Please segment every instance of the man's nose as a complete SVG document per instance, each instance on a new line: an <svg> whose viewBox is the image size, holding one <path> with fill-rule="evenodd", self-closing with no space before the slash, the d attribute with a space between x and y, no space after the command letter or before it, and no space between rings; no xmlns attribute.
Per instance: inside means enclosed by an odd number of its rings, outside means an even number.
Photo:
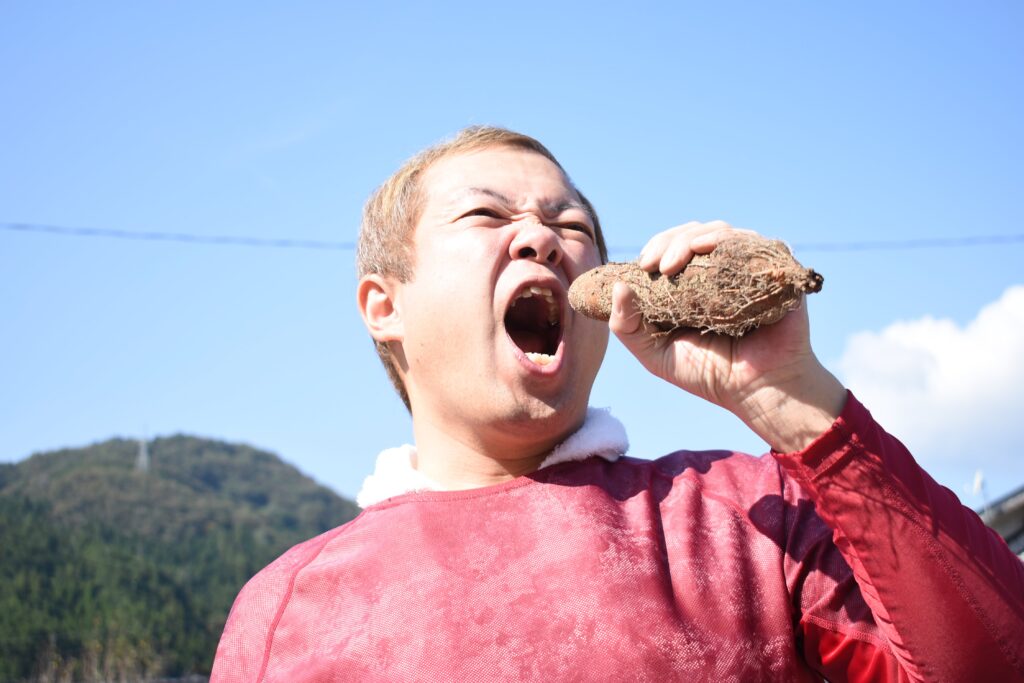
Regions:
<svg viewBox="0 0 1024 683"><path fill-rule="evenodd" d="M513 260L528 259L556 266L561 260L563 254L560 240L556 232L538 220L525 219L521 221L519 229L510 246L510 255Z"/></svg>

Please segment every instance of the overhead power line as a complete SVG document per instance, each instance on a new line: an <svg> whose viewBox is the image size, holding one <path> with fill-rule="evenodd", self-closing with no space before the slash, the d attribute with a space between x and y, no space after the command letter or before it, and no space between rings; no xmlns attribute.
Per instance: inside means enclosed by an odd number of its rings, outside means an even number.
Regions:
<svg viewBox="0 0 1024 683"><path fill-rule="evenodd" d="M987 235L952 237L934 237L914 238L898 240L873 240L842 242L832 242L804 243L793 245L795 249L802 251L836 251L885 250L962 247L1019 243L1024 243L1024 234L1002 234L1000 235Z"/></svg>
<svg viewBox="0 0 1024 683"><path fill-rule="evenodd" d="M207 235L173 232L149 232L112 229L72 227L25 223L0 222L0 229L9 231L83 237L98 237L131 240L152 241L162 241L214 245L351 251L355 249L355 242L284 238L269 238L228 235ZM793 243L793 249L800 252L827 251L903 250L933 248L947 248L1024 243L1024 233L948 237L927 237L902 239ZM613 253L638 253L641 246L619 246L609 245L608 250Z"/></svg>
<svg viewBox="0 0 1024 683"><path fill-rule="evenodd" d="M996 234L994 235L984 235L949 237L931 237L885 240L875 240L823 242L805 242L787 243L796 252L830 251L835 252L881 250L906 250L932 248L946 248L979 246L1020 243L1024 244L1024 234ZM618 247L608 246L609 252L638 252L643 248L639 246L627 247Z"/></svg>
<svg viewBox="0 0 1024 683"><path fill-rule="evenodd" d="M86 228L20 223L0 223L0 228L12 231L52 234L66 236L114 238L118 239L152 241L166 241L218 245L282 248L298 248L328 250L354 250L356 243L303 239L281 238L265 238L246 236L214 235L206 235L172 232L145 232L95 228Z"/></svg>

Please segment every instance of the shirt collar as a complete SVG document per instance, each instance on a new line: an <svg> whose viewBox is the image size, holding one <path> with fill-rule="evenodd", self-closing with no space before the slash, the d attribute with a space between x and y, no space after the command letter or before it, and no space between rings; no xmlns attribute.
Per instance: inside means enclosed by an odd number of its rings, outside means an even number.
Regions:
<svg viewBox="0 0 1024 683"><path fill-rule="evenodd" d="M621 422L611 415L608 409L590 407L587 412L584 424L564 441L553 449L540 465L539 469L566 462L583 460L594 455L613 462L627 452L629 445L625 429ZM416 447L406 444L398 447L386 449L378 455L374 472L366 478L356 500L362 509L396 496L417 491L436 491L444 488L416 470Z"/></svg>

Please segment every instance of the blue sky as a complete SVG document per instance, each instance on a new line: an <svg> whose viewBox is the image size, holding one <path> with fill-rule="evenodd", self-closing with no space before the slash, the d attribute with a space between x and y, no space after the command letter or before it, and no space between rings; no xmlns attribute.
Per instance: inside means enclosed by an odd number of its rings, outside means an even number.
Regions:
<svg viewBox="0 0 1024 683"><path fill-rule="evenodd" d="M930 472L974 507L983 499L964 488L982 468L990 498L1024 483L1020 405L1024 397L1024 296L1024 243L901 250L825 251L813 244L1023 234L1024 70L1024 9L1019 3L647 3L597 10L591 3L445 4L255 3L7 3L0 4L0 223L351 242L367 195L409 155L468 124L497 123L537 136L552 149L600 211L614 259L628 260L652 234L683 221L721 218L791 242L803 262L825 274L825 290L810 301L814 342L819 355L915 453ZM354 495L380 449L412 439L408 418L385 378L355 310L351 251L219 246L0 231L0 459L17 460L37 451L124 436L186 432L268 448L342 494ZM680 448L766 449L736 419L654 380L613 343L592 397L626 422L636 456L652 457Z"/></svg>

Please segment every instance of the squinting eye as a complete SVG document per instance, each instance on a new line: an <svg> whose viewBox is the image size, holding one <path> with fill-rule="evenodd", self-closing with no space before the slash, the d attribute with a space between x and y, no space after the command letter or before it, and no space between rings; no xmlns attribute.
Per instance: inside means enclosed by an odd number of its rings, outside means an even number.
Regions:
<svg viewBox="0 0 1024 683"><path fill-rule="evenodd" d="M463 218L473 216L482 216L492 218L500 218L500 215L495 211L491 209L481 207L472 210L460 217Z"/></svg>
<svg viewBox="0 0 1024 683"><path fill-rule="evenodd" d="M593 237L591 228L587 225L582 223L569 223L563 225L563 227L572 230L582 232L588 236Z"/></svg>

